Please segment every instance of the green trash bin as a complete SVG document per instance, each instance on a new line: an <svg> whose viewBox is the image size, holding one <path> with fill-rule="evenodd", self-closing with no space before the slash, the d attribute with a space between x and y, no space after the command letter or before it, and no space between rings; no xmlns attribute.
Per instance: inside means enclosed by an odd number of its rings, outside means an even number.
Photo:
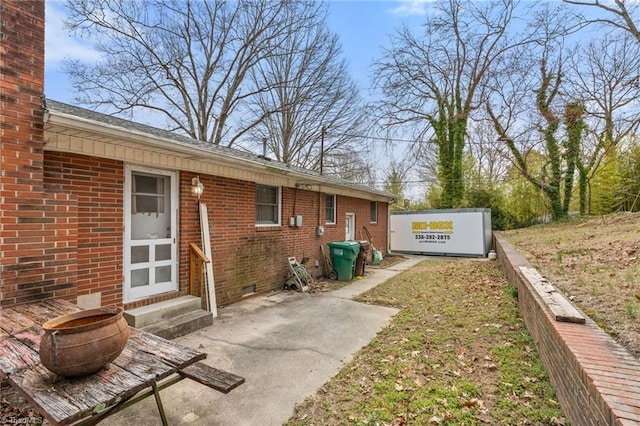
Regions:
<svg viewBox="0 0 640 426"><path fill-rule="evenodd" d="M360 249L360 244L355 241L345 241L341 242L332 242L328 243L330 254L332 260L335 273L333 275L337 275L338 280L343 281L349 281L353 279L356 260Z"/></svg>

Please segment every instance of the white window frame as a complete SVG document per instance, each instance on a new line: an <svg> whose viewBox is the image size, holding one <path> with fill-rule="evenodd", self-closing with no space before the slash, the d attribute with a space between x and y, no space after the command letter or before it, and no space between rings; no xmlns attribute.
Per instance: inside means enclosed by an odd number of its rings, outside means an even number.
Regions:
<svg viewBox="0 0 640 426"><path fill-rule="evenodd" d="M281 226L282 208L282 192L281 187L277 186L255 183L256 190L258 186L267 187L276 189L277 207L277 223L261 223L255 222L255 226L258 227ZM255 216L255 210L257 207L257 199L254 205L254 218ZM256 192L257 195L257 189Z"/></svg>
<svg viewBox="0 0 640 426"><path fill-rule="evenodd" d="M378 213L379 215L378 203L377 201L370 201L370 223L378 223ZM372 208L375 204L375 220L372 220L371 214L372 212Z"/></svg>
<svg viewBox="0 0 640 426"><path fill-rule="evenodd" d="M336 224L337 212L337 196L334 194L325 194L325 224L335 225ZM331 218L326 217L327 213L327 208L326 201L328 197L331 197L333 201L333 217Z"/></svg>

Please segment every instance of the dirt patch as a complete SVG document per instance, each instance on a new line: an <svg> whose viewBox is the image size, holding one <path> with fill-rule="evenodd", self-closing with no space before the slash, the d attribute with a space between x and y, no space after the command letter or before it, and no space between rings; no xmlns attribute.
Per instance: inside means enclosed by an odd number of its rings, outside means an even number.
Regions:
<svg viewBox="0 0 640 426"><path fill-rule="evenodd" d="M620 213L607 216L577 219L567 222L541 225L502 233L534 267L598 324L636 357L640 357L640 265L638 261L640 254L640 213Z"/></svg>

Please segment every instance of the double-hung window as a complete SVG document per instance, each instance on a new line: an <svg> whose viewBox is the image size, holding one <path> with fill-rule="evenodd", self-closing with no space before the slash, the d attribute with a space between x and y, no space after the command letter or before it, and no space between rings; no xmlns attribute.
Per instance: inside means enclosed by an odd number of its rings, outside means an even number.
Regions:
<svg viewBox="0 0 640 426"><path fill-rule="evenodd" d="M256 225L280 225L280 191L279 187L256 184L256 200L255 215Z"/></svg>
<svg viewBox="0 0 640 426"><path fill-rule="evenodd" d="M325 197L325 224L336 224L336 196L327 194Z"/></svg>
<svg viewBox="0 0 640 426"><path fill-rule="evenodd" d="M377 223L378 219L378 206L376 201L371 201L370 204L370 223Z"/></svg>

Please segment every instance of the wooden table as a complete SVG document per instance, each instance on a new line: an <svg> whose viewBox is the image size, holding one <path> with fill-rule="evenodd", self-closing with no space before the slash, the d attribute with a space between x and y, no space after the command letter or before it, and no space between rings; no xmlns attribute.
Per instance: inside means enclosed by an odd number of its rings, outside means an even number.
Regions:
<svg viewBox="0 0 640 426"><path fill-rule="evenodd" d="M154 394L163 424L167 424L159 391L187 377L191 378L225 393L244 382L243 378L211 367L197 361L206 358L206 354L130 327L130 336L126 347L115 361L96 373L85 377L71 379L58 376L45 368L40 362L38 353L43 323L52 318L80 310L77 306L63 300L48 300L37 303L2 309L0 313L0 382L7 381L20 393L53 425L68 425L83 419L79 424L95 424L108 416Z"/></svg>

